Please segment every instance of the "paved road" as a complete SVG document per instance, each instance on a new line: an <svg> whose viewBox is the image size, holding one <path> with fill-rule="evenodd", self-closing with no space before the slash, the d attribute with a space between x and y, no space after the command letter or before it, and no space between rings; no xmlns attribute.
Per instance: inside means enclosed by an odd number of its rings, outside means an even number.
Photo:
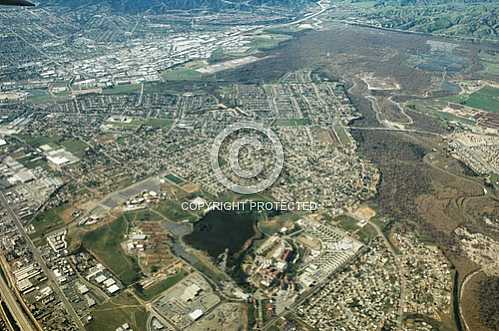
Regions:
<svg viewBox="0 0 499 331"><path fill-rule="evenodd" d="M40 253L38 249L34 244L31 239L27 234L20 220L17 215L10 207L6 200L4 195L0 191L0 204L3 204L6 210L11 216L17 228L19 233L23 236L27 243L29 248L33 254L36 261L42 269L44 273L47 277L51 287L61 300L65 307L67 312L70 314L74 322L76 323L80 330L85 330L84 326L76 312L71 304L64 294L59 286L55 277L51 270L48 268Z"/></svg>

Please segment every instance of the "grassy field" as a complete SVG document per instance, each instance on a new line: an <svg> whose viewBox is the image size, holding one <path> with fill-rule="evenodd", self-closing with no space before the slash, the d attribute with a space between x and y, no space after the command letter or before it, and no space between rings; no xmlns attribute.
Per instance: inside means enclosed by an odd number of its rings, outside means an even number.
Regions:
<svg viewBox="0 0 499 331"><path fill-rule="evenodd" d="M495 189L495 190L499 190L499 175L497 174L491 174L490 177L491 184L492 184Z"/></svg>
<svg viewBox="0 0 499 331"><path fill-rule="evenodd" d="M140 91L140 84L127 84L123 85L119 85L111 88L104 89L102 93L102 94L109 95L124 94L128 94L135 93Z"/></svg>
<svg viewBox="0 0 499 331"><path fill-rule="evenodd" d="M54 95L49 94L46 90L32 90L30 91L30 95L27 100L31 103L38 104L66 101L70 99L70 97L68 94Z"/></svg>
<svg viewBox="0 0 499 331"><path fill-rule="evenodd" d="M176 184L182 184L186 182L182 179L172 174L169 174L165 176L167 180L168 180Z"/></svg>
<svg viewBox="0 0 499 331"><path fill-rule="evenodd" d="M303 118L299 119L277 119L274 124L274 126L281 127L295 127L308 125L310 124L310 120L306 118Z"/></svg>
<svg viewBox="0 0 499 331"><path fill-rule="evenodd" d="M128 323L133 330L146 330L147 313L137 300L130 294L125 292L111 299L105 303L98 306L92 311L93 321L87 325L87 330L92 331L104 331L108 330L113 331L125 323Z"/></svg>
<svg viewBox="0 0 499 331"><path fill-rule="evenodd" d="M128 229L129 216L124 214L113 222L89 233L85 234L82 241L85 248L92 252L101 261L126 285L130 285L138 279L140 270L136 259L130 256L126 255L121 246Z"/></svg>
<svg viewBox="0 0 499 331"><path fill-rule="evenodd" d="M80 140L76 138L64 139L58 136L50 136L32 135L34 136L26 135L19 135L19 138L24 141L28 144L32 146L37 148L43 145L50 145L53 149L57 149L62 148L78 157L82 157L86 148L89 147L85 143Z"/></svg>
<svg viewBox="0 0 499 331"><path fill-rule="evenodd" d="M352 232L358 229L357 223L359 222L355 219L349 216L345 215L340 215L333 220L336 222L338 222L338 226L343 229L349 232Z"/></svg>
<svg viewBox="0 0 499 331"><path fill-rule="evenodd" d="M46 160L38 156L34 157L31 154L30 156L21 158L16 160L21 163L21 164L29 169L33 169L38 167L42 167L43 168L48 169L48 164Z"/></svg>
<svg viewBox="0 0 499 331"><path fill-rule="evenodd" d="M195 221L198 217L188 212L183 210L179 202L172 200L166 200L159 203L154 209L163 215L167 218L173 221L179 222L184 220Z"/></svg>
<svg viewBox="0 0 499 331"><path fill-rule="evenodd" d="M334 130L336 134L342 145L347 146L348 146L352 143L351 140L345 131L345 130L342 126L338 125L335 125Z"/></svg>
<svg viewBox="0 0 499 331"><path fill-rule="evenodd" d="M357 232L357 234L359 237L360 241L361 241L366 244L368 243L377 236L377 233L375 228L370 224L366 224L362 229Z"/></svg>
<svg viewBox="0 0 499 331"><path fill-rule="evenodd" d="M36 135L32 136L28 135L19 135L19 138L28 144L35 147L39 147L43 145L50 145L54 147L57 147L59 142L61 138L57 136L44 136Z"/></svg>
<svg viewBox="0 0 499 331"><path fill-rule="evenodd" d="M303 213L299 212L295 212L291 213L287 213L280 215L264 219L259 222L259 229L267 235L272 235L279 232L283 227L290 229L294 226L294 223L303 217Z"/></svg>
<svg viewBox="0 0 499 331"><path fill-rule="evenodd" d="M169 277L150 287L142 290L138 290L138 294L145 300L151 300L155 298L155 297L168 289L179 282L189 274L185 270L181 270L174 275Z"/></svg>
<svg viewBox="0 0 499 331"><path fill-rule="evenodd" d="M31 237L37 237L42 236L63 226L64 222L60 216L66 207L65 205L59 207L51 209L40 214L33 220L32 224L34 227L36 232Z"/></svg>
<svg viewBox="0 0 499 331"><path fill-rule="evenodd" d="M249 45L253 50L269 50L279 46L280 43L288 40L292 38L288 35L280 34L267 34L269 35L264 35L256 37Z"/></svg>
<svg viewBox="0 0 499 331"><path fill-rule="evenodd" d="M84 155L85 151L88 147L85 143L78 139L69 139L61 142L61 144L66 150L70 152L74 155L81 158Z"/></svg>
<svg viewBox="0 0 499 331"><path fill-rule="evenodd" d="M174 121L170 119L156 118L152 118L144 120L143 125L148 126L155 128L169 128L172 126L173 122Z"/></svg>
<svg viewBox="0 0 499 331"><path fill-rule="evenodd" d="M489 74L495 75L499 75L499 56L495 55L496 56L489 54L481 54L480 57L481 63L484 67L484 68L483 72Z"/></svg>
<svg viewBox="0 0 499 331"><path fill-rule="evenodd" d="M200 80L203 78L203 74L195 70L187 68L179 67L163 72L162 75L163 79L173 81L187 81Z"/></svg>
<svg viewBox="0 0 499 331"><path fill-rule="evenodd" d="M495 88L490 86L485 86L478 91L470 95L464 103L464 105L480 109L491 112L499 112L499 88Z"/></svg>

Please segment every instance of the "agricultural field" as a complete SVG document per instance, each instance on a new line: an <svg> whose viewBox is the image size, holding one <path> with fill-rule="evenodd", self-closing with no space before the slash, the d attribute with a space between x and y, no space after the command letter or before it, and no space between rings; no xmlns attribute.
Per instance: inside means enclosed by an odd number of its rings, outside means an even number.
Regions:
<svg viewBox="0 0 499 331"><path fill-rule="evenodd" d="M499 112L499 89L491 86L485 86L478 91L473 93L466 98L462 104L471 107L491 112Z"/></svg>

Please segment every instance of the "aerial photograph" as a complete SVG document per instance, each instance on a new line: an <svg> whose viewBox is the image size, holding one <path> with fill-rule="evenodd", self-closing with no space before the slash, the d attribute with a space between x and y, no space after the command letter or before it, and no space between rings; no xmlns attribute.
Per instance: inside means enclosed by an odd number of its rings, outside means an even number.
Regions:
<svg viewBox="0 0 499 331"><path fill-rule="evenodd" d="M0 331L251 331L499 331L499 0L0 0Z"/></svg>

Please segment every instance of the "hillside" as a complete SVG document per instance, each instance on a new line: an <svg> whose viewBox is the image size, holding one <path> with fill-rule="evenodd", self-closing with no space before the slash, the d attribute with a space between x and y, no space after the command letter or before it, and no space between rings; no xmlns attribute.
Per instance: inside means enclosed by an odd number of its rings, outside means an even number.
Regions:
<svg viewBox="0 0 499 331"><path fill-rule="evenodd" d="M98 6L108 8L114 12L127 13L138 13L147 11L160 12L171 10L207 10L212 11L233 10L250 11L260 6L275 7L283 7L290 10L302 9L303 7L317 1L313 0L138 0L78 0L52 0L47 4L73 8L93 6Z"/></svg>

